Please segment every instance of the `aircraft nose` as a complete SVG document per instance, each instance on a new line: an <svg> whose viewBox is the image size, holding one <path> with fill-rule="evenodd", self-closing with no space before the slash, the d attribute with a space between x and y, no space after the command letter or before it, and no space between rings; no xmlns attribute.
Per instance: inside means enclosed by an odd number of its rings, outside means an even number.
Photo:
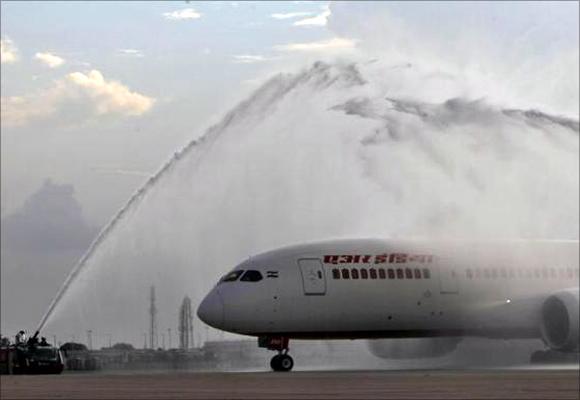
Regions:
<svg viewBox="0 0 580 400"><path fill-rule="evenodd" d="M217 289L213 289L203 300L199 306L197 312L198 317L206 324L215 328L219 329L223 328L224 320L224 308L223 301Z"/></svg>

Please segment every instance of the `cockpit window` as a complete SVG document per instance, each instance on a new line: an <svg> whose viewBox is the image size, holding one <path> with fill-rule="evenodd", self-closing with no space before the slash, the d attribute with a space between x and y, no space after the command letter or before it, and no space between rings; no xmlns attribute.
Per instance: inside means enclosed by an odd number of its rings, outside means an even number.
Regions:
<svg viewBox="0 0 580 400"><path fill-rule="evenodd" d="M253 270L249 270L244 273L244 274L241 279L241 281L248 282L255 282L259 281L263 279L262 275L259 271Z"/></svg>
<svg viewBox="0 0 580 400"><path fill-rule="evenodd" d="M221 282L232 282L237 280L244 271L242 270L236 270L234 271L233 271L224 276L221 280Z"/></svg>

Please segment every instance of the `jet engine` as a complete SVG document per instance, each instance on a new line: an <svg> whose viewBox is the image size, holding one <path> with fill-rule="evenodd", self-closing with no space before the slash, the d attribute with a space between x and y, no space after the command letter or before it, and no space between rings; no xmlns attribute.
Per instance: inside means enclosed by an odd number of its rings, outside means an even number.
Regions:
<svg viewBox="0 0 580 400"><path fill-rule="evenodd" d="M441 338L415 338L391 339L369 340L368 345L370 352L374 355L380 358L397 359L406 359L429 358L440 357L454 351L462 338L450 337L443 337Z"/></svg>
<svg viewBox="0 0 580 400"><path fill-rule="evenodd" d="M550 296L543 303L541 311L541 332L543 341L553 350L562 351L577 351L579 348L579 288L561 291Z"/></svg>

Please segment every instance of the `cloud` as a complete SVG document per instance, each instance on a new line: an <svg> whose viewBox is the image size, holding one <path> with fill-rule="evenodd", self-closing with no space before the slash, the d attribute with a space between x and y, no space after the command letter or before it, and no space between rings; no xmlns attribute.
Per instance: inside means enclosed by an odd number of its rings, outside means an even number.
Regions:
<svg viewBox="0 0 580 400"><path fill-rule="evenodd" d="M12 41L8 38L3 38L5 39L0 39L0 63L5 64L15 63L18 59L18 51Z"/></svg>
<svg viewBox="0 0 580 400"><path fill-rule="evenodd" d="M314 14L311 12L294 12L290 13L277 13L271 14L272 18L281 20L302 17L307 16L311 16Z"/></svg>
<svg viewBox="0 0 580 400"><path fill-rule="evenodd" d="M139 58L144 57L144 55L142 51L137 49L117 49L118 53L129 56L131 56Z"/></svg>
<svg viewBox="0 0 580 400"><path fill-rule="evenodd" d="M197 19L199 18L203 15L199 13L194 9L192 8L188 8L176 11L163 13L163 15L166 19L171 20L178 20Z"/></svg>
<svg viewBox="0 0 580 400"><path fill-rule="evenodd" d="M57 97L55 88L32 96L22 96L0 97L0 106L2 118L0 120L2 127L20 126L25 124L30 121L44 118L56 112L56 101Z"/></svg>
<svg viewBox="0 0 580 400"><path fill-rule="evenodd" d="M312 42L298 43L293 43L282 45L277 45L273 47L276 51L295 52L306 52L329 51L341 51L354 49L356 45L356 41L350 39L340 38L331 38L333 39Z"/></svg>
<svg viewBox="0 0 580 400"><path fill-rule="evenodd" d="M56 68L60 66L65 63L64 59L53 54L46 52L38 52L35 54L35 58L51 68Z"/></svg>
<svg viewBox="0 0 580 400"><path fill-rule="evenodd" d="M54 183L47 179L42 186L28 197L21 208L1 219L0 228L1 310L2 326L4 331L11 329L10 326L18 327L40 319L44 310L39 305L48 304L70 271L70 267L80 258L98 232L97 227L93 226L85 217L81 206L76 198L73 185Z"/></svg>
<svg viewBox="0 0 580 400"><path fill-rule="evenodd" d="M234 59L233 63L247 64L256 63L266 61L269 59L261 55L235 55L231 57L235 58Z"/></svg>
<svg viewBox="0 0 580 400"><path fill-rule="evenodd" d="M95 228L90 226L83 216L81 207L74 196L74 186L65 184L57 184L48 179L40 188L27 199L21 210L2 219L2 247L8 246L13 250L20 250L28 252L51 252L75 249L85 249L97 232Z"/></svg>
<svg viewBox="0 0 580 400"><path fill-rule="evenodd" d="M326 26L328 21L329 16L331 15L331 11L329 7L325 5L323 12L313 17L304 19L294 22L293 26Z"/></svg>
<svg viewBox="0 0 580 400"><path fill-rule="evenodd" d="M72 73L67 76L68 80L83 89L87 95L94 99L98 114L118 113L130 116L140 115L148 111L154 103L153 99L135 92L131 92L127 87L120 83L115 81L106 81L101 73L97 70L92 70L87 74L76 72Z"/></svg>
<svg viewBox="0 0 580 400"><path fill-rule="evenodd" d="M156 99L131 91L128 87L119 82L105 79L101 72L97 70L92 70L87 73L77 72L70 73L63 79L56 81L53 86L31 95L6 97L1 97L2 126L19 126L35 121L55 117L62 123L72 120L84 120L107 115L130 116L139 116L150 110Z"/></svg>

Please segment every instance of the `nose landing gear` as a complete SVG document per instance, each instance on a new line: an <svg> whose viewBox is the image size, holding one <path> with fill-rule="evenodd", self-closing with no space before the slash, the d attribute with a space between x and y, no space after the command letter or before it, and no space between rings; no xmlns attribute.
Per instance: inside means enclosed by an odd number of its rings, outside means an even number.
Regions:
<svg viewBox="0 0 580 400"><path fill-rule="evenodd" d="M288 354L288 350L289 339L282 337L258 337L258 343L259 347L263 347L269 350L273 350L279 353L273 357L270 362L270 365L273 371L282 372L286 372L290 371L293 367L294 363L293 359Z"/></svg>

